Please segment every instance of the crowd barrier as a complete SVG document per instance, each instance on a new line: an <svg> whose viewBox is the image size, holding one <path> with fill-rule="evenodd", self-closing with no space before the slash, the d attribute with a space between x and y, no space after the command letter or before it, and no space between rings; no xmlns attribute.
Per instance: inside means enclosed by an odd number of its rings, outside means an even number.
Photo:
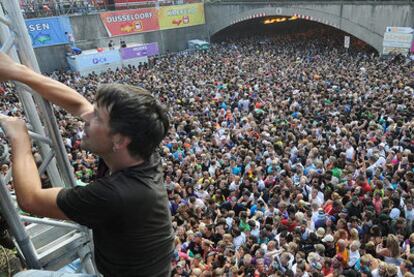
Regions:
<svg viewBox="0 0 414 277"><path fill-rule="evenodd" d="M72 71L77 72L83 76L87 75L93 72L98 73L103 72L109 69L114 70L123 66L138 66L148 62L148 57L152 56L159 55L159 51L158 44L155 42L147 44L136 45L125 48L110 50L106 50L99 52L94 49L88 50L79 55L71 55L67 57L67 61Z"/></svg>

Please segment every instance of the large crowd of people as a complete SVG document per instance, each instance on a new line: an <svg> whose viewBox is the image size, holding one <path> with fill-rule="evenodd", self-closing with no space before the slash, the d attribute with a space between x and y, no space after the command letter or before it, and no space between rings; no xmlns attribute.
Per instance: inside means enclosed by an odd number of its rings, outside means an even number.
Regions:
<svg viewBox="0 0 414 277"><path fill-rule="evenodd" d="M343 36L312 31L305 33L248 38L214 44L209 51L174 54L152 60L150 64L136 68L131 67L83 77L71 72L55 72L51 76L74 88L91 100L99 83L127 83L146 88L170 108L171 131L160 147L163 159L165 189L168 194L176 237L172 276L382 276L414 276L414 123L414 63L401 56L379 57L354 45L349 52L341 48ZM79 148L83 132L83 122L57 109L56 114L69 158L81 186L93 180L98 158ZM11 85L5 83L0 105L3 113L20 116L22 110Z"/></svg>

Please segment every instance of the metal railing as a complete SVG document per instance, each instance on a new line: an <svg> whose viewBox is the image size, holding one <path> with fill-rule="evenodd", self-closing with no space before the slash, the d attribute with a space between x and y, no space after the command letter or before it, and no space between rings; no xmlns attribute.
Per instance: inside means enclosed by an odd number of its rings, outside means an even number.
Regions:
<svg viewBox="0 0 414 277"><path fill-rule="evenodd" d="M80 14L87 15L107 11L155 7L195 3L218 4L259 4L303 2L332 2L333 0L147 0L145 1L139 0L72 0L74 1L66 0L62 1L58 0L24 0L20 2L21 4L21 8L24 18L31 18L57 16ZM414 3L414 0L334 0L336 2L353 2L357 3L366 2L397 2Z"/></svg>
<svg viewBox="0 0 414 277"><path fill-rule="evenodd" d="M158 0L151 1L129 0L111 1L112 3L107 1L85 0L62 1L56 0L57 1L35 0L26 0L21 2L21 10L25 19L32 18L43 17L58 16L78 14L92 14L100 12L109 11L142 8L147 8L165 6L177 5L195 3L201 3L205 0Z"/></svg>
<svg viewBox="0 0 414 277"><path fill-rule="evenodd" d="M355 3L362 2L399 2L414 3L414 0L205 0L204 3L209 4L218 4L222 3L229 4L233 4L231 3L237 4L241 3L245 4L276 3L283 2L281 3L294 2L357 2Z"/></svg>

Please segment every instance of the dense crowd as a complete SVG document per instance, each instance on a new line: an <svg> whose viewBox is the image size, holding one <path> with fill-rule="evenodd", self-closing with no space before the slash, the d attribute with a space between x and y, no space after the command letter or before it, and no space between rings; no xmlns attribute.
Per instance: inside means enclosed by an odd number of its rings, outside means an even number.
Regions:
<svg viewBox="0 0 414 277"><path fill-rule="evenodd" d="M245 39L214 44L208 52L183 53L155 59L148 65L137 68L125 68L84 77L68 72L54 72L52 76L77 90L91 100L99 83L128 83L146 88L169 107L172 128L160 148L165 175L165 188L169 196L171 213L176 234L172 276L388 276L414 276L414 201L414 64L401 56L382 58L354 45L348 53L341 48L343 37L327 33L308 33ZM98 158L79 149L84 123L58 109L56 113L69 158L80 183L87 183L93 180ZM12 115L20 115L21 108L15 99L12 87L3 87L9 101L2 101L0 110Z"/></svg>

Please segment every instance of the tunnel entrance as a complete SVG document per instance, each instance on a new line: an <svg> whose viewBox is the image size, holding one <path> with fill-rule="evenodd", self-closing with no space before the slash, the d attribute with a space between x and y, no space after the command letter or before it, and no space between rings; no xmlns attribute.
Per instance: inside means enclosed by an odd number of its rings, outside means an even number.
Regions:
<svg viewBox="0 0 414 277"><path fill-rule="evenodd" d="M325 24L305 19L298 18L295 16L267 16L243 21L229 26L217 32L211 36L211 42L219 42L231 40L239 40L251 37L263 37L261 38L276 36L283 37L283 35L291 35L306 36L307 39L312 39L312 34L320 40L321 37L331 41L335 40L335 48L344 48L344 40L345 36L350 36L350 49L364 51L378 54L376 49L362 40L348 33L341 30Z"/></svg>

